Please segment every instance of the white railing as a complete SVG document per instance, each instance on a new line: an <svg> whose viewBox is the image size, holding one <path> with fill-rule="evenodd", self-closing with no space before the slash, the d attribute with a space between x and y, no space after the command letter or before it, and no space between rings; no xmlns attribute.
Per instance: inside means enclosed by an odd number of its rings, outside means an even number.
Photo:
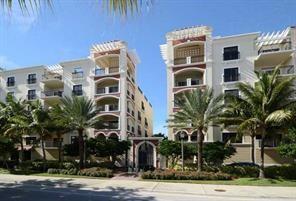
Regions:
<svg viewBox="0 0 296 201"><path fill-rule="evenodd" d="M110 87L101 87L96 89L96 93L97 95L106 94L115 93L119 92L119 87L117 86L114 86Z"/></svg>

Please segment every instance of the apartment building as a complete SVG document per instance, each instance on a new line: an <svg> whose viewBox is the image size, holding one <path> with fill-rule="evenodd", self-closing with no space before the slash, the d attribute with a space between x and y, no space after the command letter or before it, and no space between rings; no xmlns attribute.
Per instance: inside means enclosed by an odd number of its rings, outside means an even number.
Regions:
<svg viewBox="0 0 296 201"><path fill-rule="evenodd" d="M296 27L289 27L280 31L269 33L263 33L257 32L221 37L212 35L212 28L207 26L197 26L177 30L167 33L166 38L166 43L160 46L161 53L166 65L167 75L167 107L168 117L179 109L175 102L176 98L186 91L194 89L198 87L203 88L206 86L212 87L216 95L223 93L231 93L239 96L240 92L235 85L240 82L247 82L254 85L256 78L254 71L271 71L280 64L282 76L287 76L295 73L296 57ZM226 142L230 140L237 149L237 154L232 157L228 162L247 162L251 161L251 150L250 137L246 136L239 138L235 130L228 130L217 127L210 127L205 138L205 142L222 141ZM274 148L280 142L280 135L279 137L268 139L265 159L268 164L283 163L287 161L279 156ZM179 140L182 132L185 134L185 140L189 142L197 142L197 133L191 127L182 129L172 128L168 128L168 138L174 140ZM259 156L260 138L256 138L256 160L259 161Z"/></svg>
<svg viewBox="0 0 296 201"><path fill-rule="evenodd" d="M7 94L11 94L16 98L31 101L39 99L48 108L60 103L62 97L68 96L83 96L87 97L95 102L97 108L98 114L103 122L101 127L96 129L91 129L86 132L89 138L97 136L111 138L117 138L121 140L133 139L133 137L141 140L151 137L153 133L153 124L152 120L153 112L152 106L136 82L137 65L139 62L139 58L134 50L129 50L126 42L122 41L111 41L105 43L93 45L90 51L89 57L70 61L63 61L56 65L48 66L41 66L29 67L11 70L3 70L0 74L0 100L5 101ZM41 150L37 143L39 136L33 133L24 137L25 149L29 151L26 155L28 159L35 159L41 157ZM45 145L48 159L57 159L59 138L54 136L46 140ZM63 144L73 143L77 139L78 133L72 132L63 136Z"/></svg>

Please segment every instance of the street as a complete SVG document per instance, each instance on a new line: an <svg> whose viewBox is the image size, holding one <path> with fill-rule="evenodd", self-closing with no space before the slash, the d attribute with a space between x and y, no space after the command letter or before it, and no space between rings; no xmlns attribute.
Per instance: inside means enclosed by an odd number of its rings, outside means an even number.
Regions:
<svg viewBox="0 0 296 201"><path fill-rule="evenodd" d="M0 201L50 201L67 200L71 201L116 200L159 201L190 201L194 200L201 201L221 201L226 199L229 201L260 201L275 200L279 201L290 200L295 200L295 188L269 187L252 187L212 185L188 184L173 183L153 182L140 181L118 180L110 180L70 178L56 178L32 176L0 175Z"/></svg>

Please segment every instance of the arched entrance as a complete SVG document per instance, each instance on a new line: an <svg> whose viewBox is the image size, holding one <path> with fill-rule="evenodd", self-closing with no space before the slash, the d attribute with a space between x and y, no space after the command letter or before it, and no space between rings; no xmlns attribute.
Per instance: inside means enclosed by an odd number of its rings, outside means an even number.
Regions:
<svg viewBox="0 0 296 201"><path fill-rule="evenodd" d="M155 153L154 146L153 146L149 143L145 142L140 145L139 144L138 153L138 168L144 170L149 170L154 168L155 166L155 160L154 155Z"/></svg>

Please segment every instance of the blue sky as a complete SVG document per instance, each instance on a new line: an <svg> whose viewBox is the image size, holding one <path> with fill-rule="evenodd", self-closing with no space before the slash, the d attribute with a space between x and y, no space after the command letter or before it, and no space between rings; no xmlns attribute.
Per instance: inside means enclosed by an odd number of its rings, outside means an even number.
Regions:
<svg viewBox="0 0 296 201"><path fill-rule="evenodd" d="M0 14L0 66L8 68L46 64L54 64L64 60L78 59L88 56L90 46L95 43L118 39L127 41L131 49L136 49L141 60L138 66L137 81L152 104L154 109L154 132L165 132L166 110L166 73L165 66L160 54L159 45L164 43L166 33L177 28L196 25L208 25L213 27L215 37L249 32L264 31L276 31L292 25L296 25L296 0L248 0L244 1L236 0L217 0L213 1L207 0L202 1L196 0L155 0L151 9L144 8L141 16L121 20L104 12L95 0L64 0L54 2L54 12L44 11L37 15L23 16L17 8L10 16Z"/></svg>

